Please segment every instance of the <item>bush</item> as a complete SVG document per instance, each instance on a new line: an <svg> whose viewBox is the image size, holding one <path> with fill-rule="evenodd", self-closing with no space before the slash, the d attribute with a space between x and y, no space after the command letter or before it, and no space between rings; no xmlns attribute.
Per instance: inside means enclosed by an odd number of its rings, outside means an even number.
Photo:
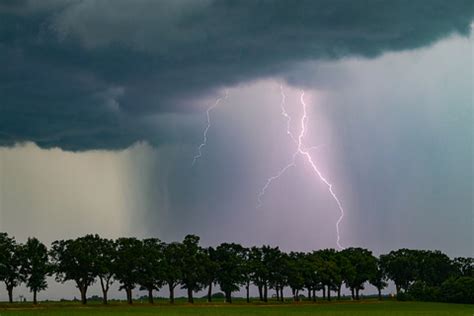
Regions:
<svg viewBox="0 0 474 316"><path fill-rule="evenodd" d="M440 301L442 298L441 291L439 287L430 286L426 285L426 283L422 281L416 281L415 283L411 285L408 292L411 297L415 300L424 301Z"/></svg>
<svg viewBox="0 0 474 316"><path fill-rule="evenodd" d="M217 299L223 299L225 298L225 294L221 292L219 292L212 294L212 296L210 297Z"/></svg>
<svg viewBox="0 0 474 316"><path fill-rule="evenodd" d="M442 296L445 301L455 303L463 303L474 304L474 277L462 277L456 278L452 277L447 280L442 284L441 289Z"/></svg>
<svg viewBox="0 0 474 316"><path fill-rule="evenodd" d="M413 298L409 293L405 292L399 292L397 295L397 300L400 301L409 301L413 300Z"/></svg>

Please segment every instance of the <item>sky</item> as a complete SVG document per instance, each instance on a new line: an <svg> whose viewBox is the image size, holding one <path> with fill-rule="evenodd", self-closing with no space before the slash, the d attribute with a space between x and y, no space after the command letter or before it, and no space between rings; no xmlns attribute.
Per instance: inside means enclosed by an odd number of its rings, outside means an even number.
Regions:
<svg viewBox="0 0 474 316"><path fill-rule="evenodd" d="M181 240L186 234L198 234L204 245L216 245L225 241L248 245L276 244L286 251L337 248L337 226L341 214L330 192L302 155L297 156L293 166L267 188L259 206L258 196L267 181L289 163L298 147L286 131L298 136L301 130L303 90L307 113L303 144L343 206L344 214L339 226L341 246L367 247L377 254L404 247L441 250L452 256L471 256L474 252L473 162L473 39L474 5L472 1L239 1L115 1L0 0L0 229L23 241L34 235L46 243L93 233L112 238L121 236L158 237L165 241ZM73 286L53 286L42 298L76 294ZM201 157L192 165L207 126L206 110L221 100L209 113L211 122ZM282 114L282 100L288 116ZM7 294L0 289L0 300Z"/></svg>

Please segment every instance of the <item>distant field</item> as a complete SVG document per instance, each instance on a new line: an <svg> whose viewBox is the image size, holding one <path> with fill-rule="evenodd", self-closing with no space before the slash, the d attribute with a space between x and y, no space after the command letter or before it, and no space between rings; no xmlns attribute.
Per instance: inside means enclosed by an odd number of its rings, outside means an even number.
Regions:
<svg viewBox="0 0 474 316"><path fill-rule="evenodd" d="M275 305L243 304L238 303L233 305L200 303L193 305L179 303L173 306L161 303L152 306L147 304L138 303L133 306L128 306L119 302L106 307L94 303L84 307L74 303L59 304L61 303L41 304L36 308L28 304L17 304L13 306L6 304L0 304L0 316L12 315L50 315L55 316L65 315L69 316L82 315L138 315L142 316L153 315L173 316L180 315L196 315L204 316L237 315L241 316L264 315L279 316L296 315L300 316L307 315L336 315L340 316L361 315L391 315L395 316L402 315L442 315L449 316L474 315L474 305L460 305L454 304L387 301L383 302L371 301L351 302L321 303L312 304L308 303L292 303Z"/></svg>

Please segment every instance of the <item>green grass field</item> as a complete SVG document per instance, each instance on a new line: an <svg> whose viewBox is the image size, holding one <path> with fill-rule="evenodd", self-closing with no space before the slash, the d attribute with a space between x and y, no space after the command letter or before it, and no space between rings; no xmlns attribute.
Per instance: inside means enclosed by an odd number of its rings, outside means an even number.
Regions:
<svg viewBox="0 0 474 316"><path fill-rule="evenodd" d="M142 316L153 315L173 316L182 315L204 316L237 315L243 316L262 315L282 316L291 315L301 316L306 315L322 315L327 316L332 315L347 316L352 315L356 316L367 315L439 315L448 316L474 315L474 305L469 305L434 303L386 301L367 300L358 302L318 303L314 304L306 303L293 303L273 305L247 304L238 303L230 305L224 304L206 304L200 303L192 305L180 303L173 306L160 303L152 306L147 304L136 303L133 307L120 303L114 303L105 307L95 303L84 307L74 303L60 303L40 304L37 308L27 304L18 304L11 306L7 304L0 304L0 316L26 315L50 315L54 316L65 315L69 316L82 315L138 315Z"/></svg>

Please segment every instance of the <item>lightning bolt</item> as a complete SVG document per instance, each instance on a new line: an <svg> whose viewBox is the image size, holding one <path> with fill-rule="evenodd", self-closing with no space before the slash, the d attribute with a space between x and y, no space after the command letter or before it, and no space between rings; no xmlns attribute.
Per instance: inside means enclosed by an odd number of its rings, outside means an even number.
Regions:
<svg viewBox="0 0 474 316"><path fill-rule="evenodd" d="M303 140L306 129L307 114L306 109L307 105L304 101L304 91L302 91L300 98L301 103L303 107L303 114L301 120L301 131L298 138L298 147L297 152L301 154L307 161L320 179L328 188L328 190L335 201L338 207L340 212L340 216L336 223L336 230L337 236L336 245L341 249L345 249L340 243L340 231L339 226L344 217L345 212L339 199L333 190L333 185L323 176L321 172L316 165L312 157L308 151L303 148Z"/></svg>
<svg viewBox="0 0 474 316"><path fill-rule="evenodd" d="M283 86L284 85L280 84L280 89L281 97L282 97L280 105L281 107L282 115L286 118L287 122L287 132L288 136L292 139L295 144L297 144L297 140L296 139L291 132L291 118L287 112L286 109L286 96L284 93Z"/></svg>
<svg viewBox="0 0 474 316"><path fill-rule="evenodd" d="M269 178L261 190L258 195L258 203L257 208L261 207L263 203L262 199L271 183L281 177L286 171L292 167L296 166L296 157L298 153L299 152L295 152L292 159L290 163L283 168L275 175Z"/></svg>
<svg viewBox="0 0 474 316"><path fill-rule="evenodd" d="M202 150L207 144L207 135L209 130L211 126L211 120L210 113L213 109L217 107L221 101L227 99L228 95L228 90L225 90L225 94L224 96L217 99L216 100L214 104L212 105L206 110L207 124L206 128L204 129L202 142L199 146L198 149L198 153L193 157L192 166L194 166L198 159L202 157Z"/></svg>
<svg viewBox="0 0 474 316"><path fill-rule="evenodd" d="M297 138L294 137L290 130L291 122L291 118L286 111L285 102L286 97L283 91L282 85L280 85L280 89L282 97L281 105L282 111L282 115L287 119L287 133L296 144L297 148L293 154L291 162L283 168L275 175L269 178L258 195L258 203L257 208L262 207L262 199L271 183L281 177L287 170L296 165L296 158L299 154L306 160L320 180L327 186L329 192L336 203L340 213L340 215L336 223L336 231L337 237L336 244L340 249L344 249L340 242L340 223L342 222L345 213L342 204L333 189L333 185L324 177L314 161L309 151L313 149L318 149L323 145L306 148L305 149L303 140L306 132L307 112L306 110L307 106L304 100L304 92L303 90L300 96L300 100L303 110L303 114L301 120L301 129Z"/></svg>
<svg viewBox="0 0 474 316"><path fill-rule="evenodd" d="M292 157L291 161L277 173L269 178L261 190L258 195L258 201L257 208L261 207L263 203L262 199L271 183L281 177L287 170L296 165L296 159L298 152L295 152ZM287 135L292 139L295 144L298 144L297 139L293 135L291 131L291 118L286 109L286 96L283 89L283 85L280 83L280 88L281 100L280 104L282 116L286 119L287 125Z"/></svg>

